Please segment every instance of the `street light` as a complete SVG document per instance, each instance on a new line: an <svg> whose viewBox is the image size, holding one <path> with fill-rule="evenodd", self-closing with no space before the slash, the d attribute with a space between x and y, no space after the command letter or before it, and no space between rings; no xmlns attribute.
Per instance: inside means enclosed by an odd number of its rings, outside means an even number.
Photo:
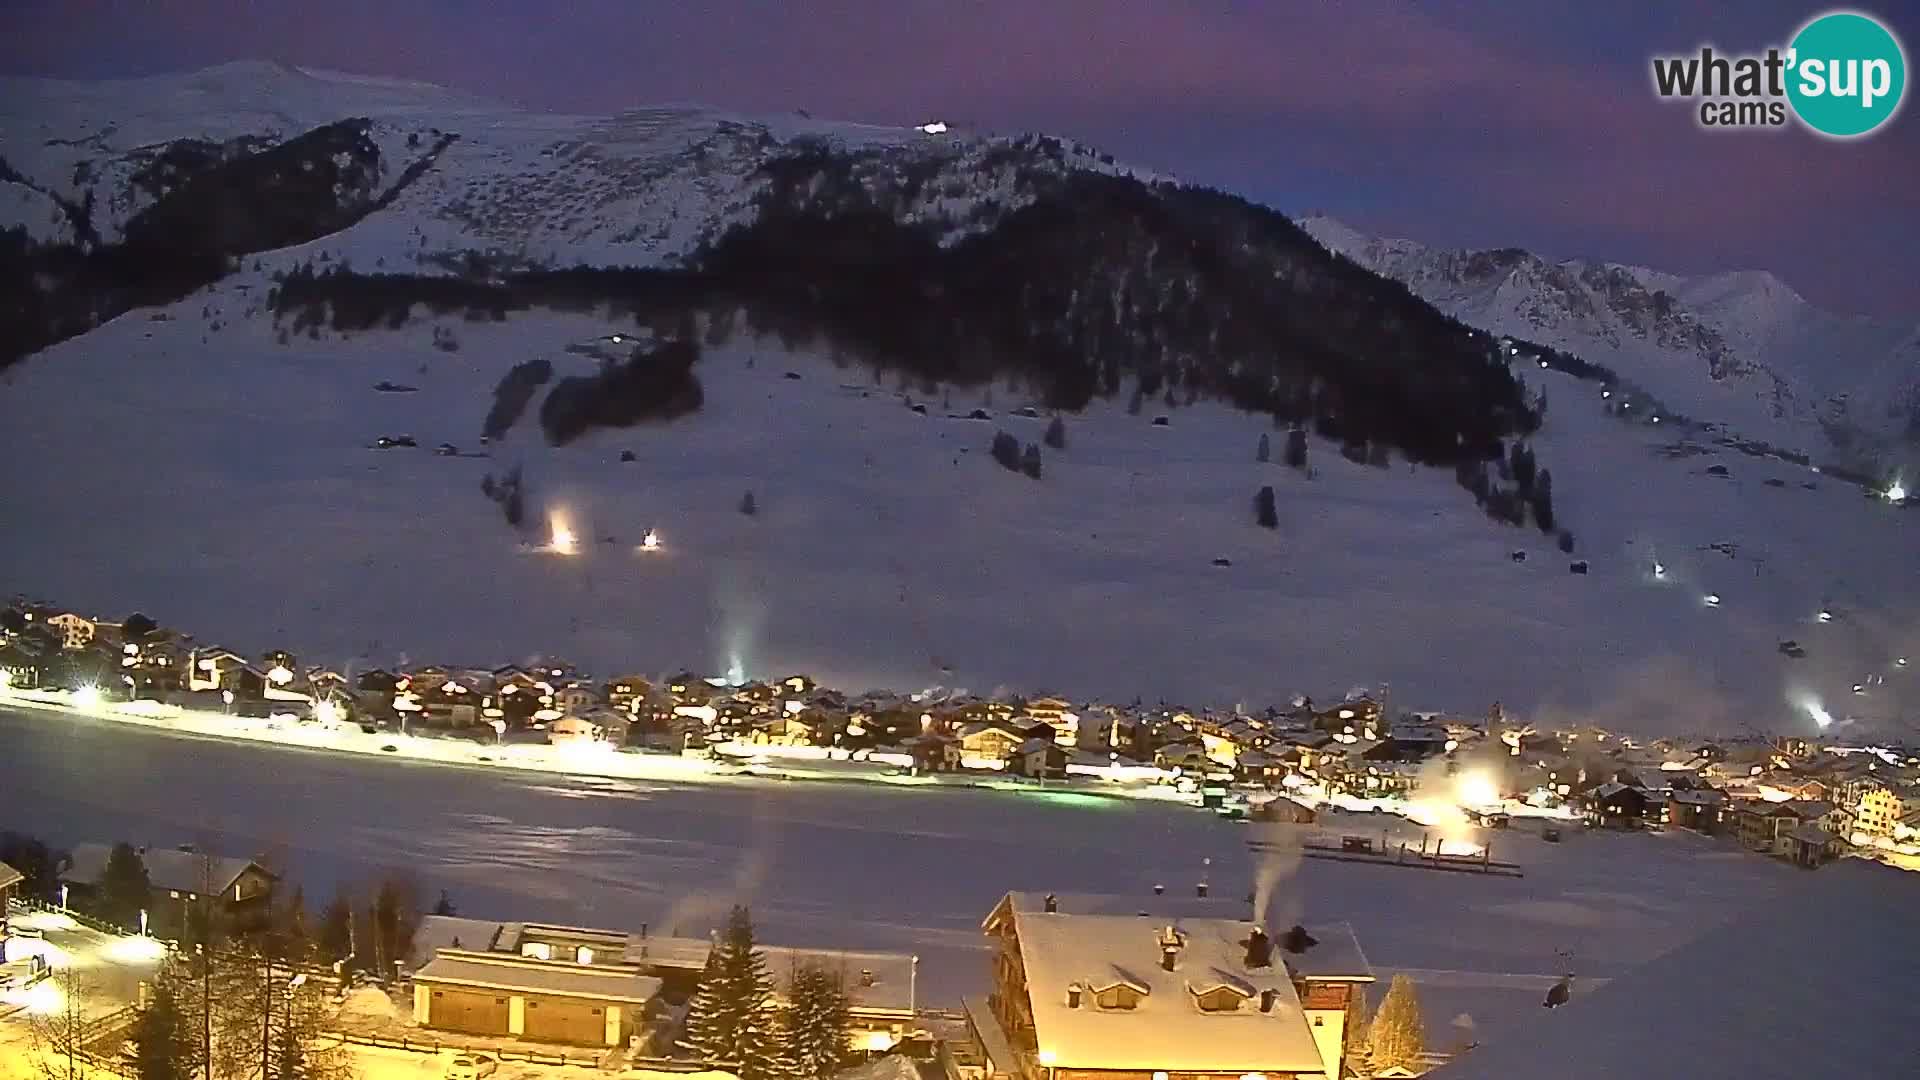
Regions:
<svg viewBox="0 0 1920 1080"><path fill-rule="evenodd" d="M60 907L64 910L68 908L68 900L69 886L64 883L60 885Z"/></svg>
<svg viewBox="0 0 1920 1080"><path fill-rule="evenodd" d="M141 909L139 913L140 933L143 937L149 935L149 912L145 909Z"/></svg>

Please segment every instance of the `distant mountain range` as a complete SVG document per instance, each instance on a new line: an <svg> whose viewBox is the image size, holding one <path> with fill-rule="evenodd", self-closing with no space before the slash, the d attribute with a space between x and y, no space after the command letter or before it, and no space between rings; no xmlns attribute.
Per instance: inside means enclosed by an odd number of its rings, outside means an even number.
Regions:
<svg viewBox="0 0 1920 1080"><path fill-rule="evenodd" d="M1837 314L1814 307L1772 272L1739 271L1692 277L1587 259L1556 259L1513 248L1481 250L1447 249L1364 234L1329 216L1308 216L1301 224L1329 249L1405 285L1441 310L1476 328L1533 340L1608 366L1683 412L1736 433L1872 471L1898 472L1920 461L1920 322L1893 322Z"/></svg>

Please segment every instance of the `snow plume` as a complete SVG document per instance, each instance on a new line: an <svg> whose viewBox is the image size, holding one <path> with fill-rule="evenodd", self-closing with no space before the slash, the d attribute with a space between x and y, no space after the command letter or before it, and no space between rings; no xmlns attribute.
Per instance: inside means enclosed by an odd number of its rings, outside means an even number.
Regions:
<svg viewBox="0 0 1920 1080"><path fill-rule="evenodd" d="M1301 863L1301 826L1270 822L1260 828L1252 845L1255 857L1253 917L1256 925L1270 928L1297 925L1304 910L1301 886L1294 878Z"/></svg>
<svg viewBox="0 0 1920 1080"><path fill-rule="evenodd" d="M1749 716L1736 709L1719 687L1711 683L1701 669L1676 656L1653 658L1627 671L1613 696L1582 707L1549 704L1538 710L1532 722L1539 731L1582 729L1591 725L1611 732L1685 734L1730 734L1756 725L1765 730L1775 718Z"/></svg>
<svg viewBox="0 0 1920 1080"><path fill-rule="evenodd" d="M725 887L697 892L680 897L668 910L660 924L665 935L700 936L721 925L734 904L748 905L771 871L775 852L774 831L770 800L765 791L755 795L750 838L741 851L730 880Z"/></svg>
<svg viewBox="0 0 1920 1080"><path fill-rule="evenodd" d="M764 582L754 581L744 563L727 563L716 569L713 585L713 601L720 672L731 682L743 682L749 677L756 659L754 652L767 616Z"/></svg>

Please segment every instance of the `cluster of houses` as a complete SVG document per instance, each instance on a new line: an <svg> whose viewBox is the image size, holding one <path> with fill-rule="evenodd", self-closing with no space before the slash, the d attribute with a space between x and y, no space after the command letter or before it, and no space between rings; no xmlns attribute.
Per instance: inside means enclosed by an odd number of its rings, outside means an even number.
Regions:
<svg viewBox="0 0 1920 1080"><path fill-rule="evenodd" d="M663 678L637 673L596 680L570 662L551 658L484 669L432 665L347 672L302 665L285 649L253 654L207 645L136 615L117 623L46 605L19 601L0 611L0 679L16 687L80 689L233 713L490 741L605 744L645 751L704 753L715 747L803 747L883 758L917 772L987 770L1040 780L1131 777L1182 784L1209 807L1286 816L1317 800L1410 798L1458 773L1466 762L1497 779L1498 795L1579 814L1597 828L1679 827L1732 836L1755 850L1814 866L1858 847L1920 845L1920 774L1911 751L1819 744L1805 739L1639 743L1599 729L1543 731L1510 720L1496 702L1484 717L1388 711L1385 694L1358 689L1327 705L1299 697L1282 709L1191 710L1168 705L1078 703L1055 697L997 698L945 691L845 693L798 673L776 681L718 679L684 671Z"/></svg>

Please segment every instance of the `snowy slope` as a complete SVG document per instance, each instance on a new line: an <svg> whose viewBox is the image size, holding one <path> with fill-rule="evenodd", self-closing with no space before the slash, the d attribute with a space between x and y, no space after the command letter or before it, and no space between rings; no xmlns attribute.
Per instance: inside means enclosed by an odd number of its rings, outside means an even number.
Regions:
<svg viewBox="0 0 1920 1080"><path fill-rule="evenodd" d="M1543 535L1491 524L1441 471L1357 466L1316 441L1313 478L1253 458L1270 421L1203 404L1171 411L1168 428L1103 401L1068 422L1069 448L1047 453L1041 482L1001 470L985 455L998 426L1036 442L1044 422L1006 415L1029 399L1004 385L994 390L996 423L950 420L938 394L922 416L866 373L768 343L711 349L697 367L707 404L670 425L598 432L556 449L538 439L537 398L518 428L489 448L476 443L494 384L516 362L546 357L561 376L592 371L597 361L570 351L619 327L589 315L528 314L504 323L443 322L459 351L435 349L433 325L278 343L271 322L245 315L267 284L245 274L153 318L132 313L13 369L0 402L0 456L47 463L9 478L9 504L35 507L30 524L0 539L8 586L106 610L137 607L212 638L261 648L282 640L320 660L389 663L398 652L475 664L551 650L599 670L743 667L756 676L808 669L837 684L1049 688L1089 696L1267 704L1294 692L1390 682L1407 706L1600 709L1592 718L1650 731L1805 724L1786 702L1803 682L1835 712L1894 713L1897 677L1874 699L1850 699L1845 688L1905 649L1918 653L1909 515L1776 461L1706 455L1673 458L1657 431L1607 420L1588 385L1551 373L1555 421L1536 443L1593 572L1574 576ZM588 545L576 558L529 553L478 484L523 462L536 519L563 512ZM378 435L404 433L491 456L366 449ZM1282 524L1276 534L1254 526L1249 501L1262 483L1278 487ZM647 528L661 530L664 554L632 550ZM1810 657L1790 662L1774 646L1792 636ZM978 393L953 391L954 412L984 404ZM379 393L382 380L418 386L418 393ZM1728 463L1731 480L1705 474L1707 462ZM750 489L760 514L736 511ZM1814 625L1823 604L1844 617Z"/></svg>
<svg viewBox="0 0 1920 1080"><path fill-rule="evenodd" d="M598 432L556 449L539 441L537 397L518 428L490 448L477 445L494 386L515 363L545 357L562 377L596 370L582 346L634 325L599 312L518 314L504 322L432 319L344 338L275 325L265 303L275 273L307 264L451 274L450 258L477 251L542 265L670 263L749 209L755 165L770 150L813 138L932 163L901 205L959 232L985 227L1027 197L1005 140L668 107L597 118L533 115L425 87L250 64L120 84L9 84L0 113L21 187L76 206L92 191L102 242L141 204L127 177L166 140L285 140L307 125L366 116L393 201L320 240L249 257L241 271L163 309L135 309L0 374L0 445L8 505L34 508L0 538L1 586L111 613L139 607L169 623L255 650L281 642L318 661L388 663L400 652L474 664L558 651L597 670L744 667L756 676L803 668L839 684L1047 688L1079 695L1250 704L1386 681L1409 707L1566 709L1643 731L1806 725L1792 701L1817 693L1835 716L1900 717L1901 677L1861 699L1846 690L1919 648L1910 514L1793 467L1608 419L1591 384L1540 371L1554 408L1534 445L1592 573L1576 576L1543 535L1492 524L1442 471L1358 466L1316 441L1313 477L1253 458L1272 421L1208 404L1125 413L1126 390L1068 419L1069 441L1035 483L985 459L996 427L1037 443L1045 420L1009 416L1030 392L910 388L933 416L909 411L895 384L769 340L713 347L697 367L706 406L668 425ZM573 559L529 552L478 485L518 463L526 469L534 518L563 512L591 543ZM1770 376L1711 381L1672 370L1673 393L1746 395ZM1267 483L1279 491L1281 529L1254 527L1251 499ZM375 437L404 433L467 453L367 449ZM1131 171L1068 142L1061 168ZM1412 273L1416 245L1381 244L1382 270ZM1531 293L1502 280L1483 290L1520 311ZM661 529L665 553L632 551L645 529ZM951 410L989 407L994 423L942 419ZM1790 662L1776 648L1798 638L1810 656ZM1809 622L1823 604L1844 614L1832 625ZM862 184L900 183L878 168ZM736 512L750 489L761 513Z"/></svg>
<svg viewBox="0 0 1920 1080"><path fill-rule="evenodd" d="M1686 278L1645 268L1575 259L1554 261L1519 249L1484 251L1435 249L1410 240L1372 237L1330 217L1313 216L1301 222L1326 247L1404 283L1425 299L1472 326L1541 342L1608 366L1675 408L1700 420L1723 425L1733 434L1848 463L1895 471L1920 462L1920 327L1835 314L1816 308L1771 272L1741 271Z"/></svg>

